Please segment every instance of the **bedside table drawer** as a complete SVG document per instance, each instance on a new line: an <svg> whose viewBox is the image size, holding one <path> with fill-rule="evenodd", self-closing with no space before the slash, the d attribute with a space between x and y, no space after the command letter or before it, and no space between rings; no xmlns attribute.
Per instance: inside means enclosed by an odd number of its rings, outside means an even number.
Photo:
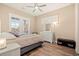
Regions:
<svg viewBox="0 0 79 59"><path fill-rule="evenodd" d="M0 50L0 56L20 56L20 45L19 45L16 43L10 43L12 44L7 44L7 47L3 49Z"/></svg>

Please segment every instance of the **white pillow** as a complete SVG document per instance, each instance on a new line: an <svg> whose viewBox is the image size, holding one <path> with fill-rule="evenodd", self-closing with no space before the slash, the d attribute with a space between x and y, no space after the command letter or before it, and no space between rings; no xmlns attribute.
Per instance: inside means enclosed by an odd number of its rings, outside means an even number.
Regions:
<svg viewBox="0 0 79 59"><path fill-rule="evenodd" d="M0 34L0 38L12 39L17 38L12 34L7 32L3 32L1 33Z"/></svg>

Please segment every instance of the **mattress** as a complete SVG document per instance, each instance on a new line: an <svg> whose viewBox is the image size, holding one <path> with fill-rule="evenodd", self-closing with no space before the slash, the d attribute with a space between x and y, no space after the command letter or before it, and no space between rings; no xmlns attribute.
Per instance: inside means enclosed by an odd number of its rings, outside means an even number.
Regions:
<svg viewBox="0 0 79 59"><path fill-rule="evenodd" d="M22 36L21 36L11 40L7 40L7 43L11 43L16 42L17 43L22 47L28 46L33 44L36 43L37 43L43 40L41 39L40 35L24 35Z"/></svg>

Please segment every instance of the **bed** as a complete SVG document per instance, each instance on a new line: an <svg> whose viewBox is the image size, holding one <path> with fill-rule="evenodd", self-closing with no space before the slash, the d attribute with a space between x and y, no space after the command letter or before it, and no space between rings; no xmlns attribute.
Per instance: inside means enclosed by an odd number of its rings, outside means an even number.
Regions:
<svg viewBox="0 0 79 59"><path fill-rule="evenodd" d="M15 42L17 43L21 46L20 51L22 56L23 54L28 52L29 51L42 45L42 40L40 36L40 35L33 34L29 35L23 35L19 37L16 37L9 33L8 32L6 39L7 37L7 44L14 43ZM3 37L2 35L1 37ZM4 36L5 36L5 35L4 34ZM9 36L9 37L8 38L8 36Z"/></svg>
<svg viewBox="0 0 79 59"><path fill-rule="evenodd" d="M40 46L41 46L42 42L41 37L40 39L40 35L36 35L32 34L33 35L24 35L19 37L15 39L15 43L16 41L21 47L21 54L22 56L25 52L26 53L31 50Z"/></svg>

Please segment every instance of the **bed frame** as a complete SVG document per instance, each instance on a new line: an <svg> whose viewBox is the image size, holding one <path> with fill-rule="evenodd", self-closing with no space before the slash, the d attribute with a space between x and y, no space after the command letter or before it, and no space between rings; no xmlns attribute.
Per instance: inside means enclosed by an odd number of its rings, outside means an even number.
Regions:
<svg viewBox="0 0 79 59"><path fill-rule="evenodd" d="M43 41L42 43L41 41L37 43L35 43L33 44L28 46L22 47L20 51L21 55L22 56L32 50L38 47L42 46Z"/></svg>

